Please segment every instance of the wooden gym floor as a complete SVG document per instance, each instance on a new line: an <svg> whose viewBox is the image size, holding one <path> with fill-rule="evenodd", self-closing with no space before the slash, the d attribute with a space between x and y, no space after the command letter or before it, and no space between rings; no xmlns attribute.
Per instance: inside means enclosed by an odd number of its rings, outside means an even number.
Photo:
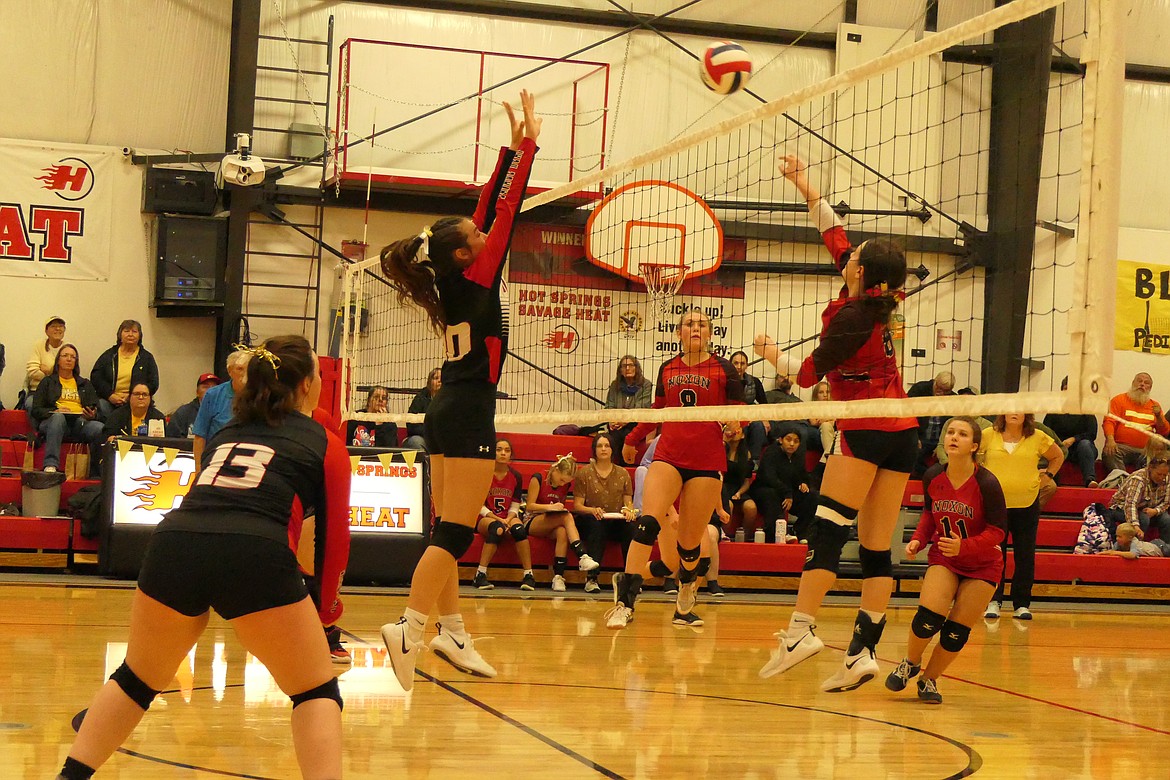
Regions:
<svg viewBox="0 0 1170 780"><path fill-rule="evenodd" d="M545 590L524 599L512 588L466 593L464 617L499 676L491 681L462 675L431 654L422 657L413 693L400 691L377 636L380 624L400 616L405 600L401 591L347 593L344 625L355 666L342 674L347 778L785 778L1167 778L1166 740L1170 735L1170 612L1152 607L1072 610L1038 603L1031 625L1005 618L992 630L981 623L940 687L946 701L938 708L920 704L912 690L892 695L879 679L850 694L821 694L818 684L839 665L855 606L826 606L819 619L825 651L786 674L763 682L756 675L791 608L791 596L766 601L733 595L719 604L702 599L703 630L673 628L669 603L652 594L640 603L636 620L622 633L603 627L610 598L586 598L578 591L556 599ZM124 655L130 589L93 578L0 577L0 777L50 778L61 765L74 732L71 722ZM224 622L214 617L207 632L126 746L98 773L98 778L297 778L288 725L290 704L260 665L245 654ZM905 602L893 610L880 650L884 676L900 658L914 606Z"/></svg>

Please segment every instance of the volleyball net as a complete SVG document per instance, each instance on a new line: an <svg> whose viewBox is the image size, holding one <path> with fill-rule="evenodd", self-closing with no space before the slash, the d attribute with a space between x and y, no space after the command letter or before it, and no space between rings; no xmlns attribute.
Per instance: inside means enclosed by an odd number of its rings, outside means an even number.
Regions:
<svg viewBox="0 0 1170 780"><path fill-rule="evenodd" d="M711 318L714 354L748 353L751 373L772 390L777 373L752 353L753 337L765 332L798 361L816 348L824 308L840 291L841 280L799 193L779 172L781 158L792 153L808 162L808 175L855 243L886 236L905 246L910 276L890 329L907 384L950 372L957 388L990 386L1005 391L969 396L660 410L620 410L621 421L680 419L786 419L1061 411L1102 413L1109 400L1123 62L1116 5L1105 0L1017 0L932 33L840 24L832 74L733 116L723 107L684 115L674 140L526 199L505 274L510 320L509 353L499 385L497 424L594 423L616 419L602 404L623 355L636 356L649 380L678 350L674 328L682 312L698 307ZM418 308L398 305L375 259L348 266L343 281L348 418L404 421L405 414L372 415L362 412L367 387L422 388L429 370L442 362L441 343ZM1009 85L1028 56L1035 67L1034 90ZM783 67L782 55L760 68L752 83L767 85L766 69ZM578 194L597 187L605 197L581 206ZM696 67L681 53L676 67Z"/></svg>

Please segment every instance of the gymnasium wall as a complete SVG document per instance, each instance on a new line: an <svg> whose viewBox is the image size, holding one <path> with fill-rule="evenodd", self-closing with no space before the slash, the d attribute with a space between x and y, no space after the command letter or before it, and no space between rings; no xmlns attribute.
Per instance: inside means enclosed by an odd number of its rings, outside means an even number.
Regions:
<svg viewBox="0 0 1170 780"><path fill-rule="evenodd" d="M133 0L5 0L0 41L7 55L0 64L0 93L21 110L0 112L0 137L134 148L139 151L222 151L231 3L140 3ZM84 369L112 342L116 324L126 316L143 321L145 345L158 356L164 372L158 405L169 410L191 397L195 376L210 367L214 323L208 319L155 319L147 305L148 216L139 214L142 170L126 164L118 168L110 279L105 282L54 281L4 277L0 339L7 347L8 368L0 379L0 399L10 406L20 385L27 352L50 313L68 319L70 340L79 345ZM288 35L321 38L328 14L336 15L338 41L349 35L556 55L587 45L612 31L347 3L323 3L301 0L282 3ZM734 97L713 110L691 70L673 67L670 45L649 33L638 33L630 44L631 71L624 80L612 160L665 142L686 129L714 123L756 104L745 96ZM1122 210L1122 253L1168 264L1170 154L1162 140L1170 115L1170 86L1131 82L1126 88ZM787 0L767 3L722 0L688 11L692 18L716 15L742 24L767 23L782 5L786 26L832 31L837 24L820 5ZM325 216L325 240L334 246L365 234L373 251L391 239L415 232L429 218L414 214L370 214L368 227L360 210L329 209ZM777 95L832 74L833 52L795 47L754 83L764 95ZM1151 64L1170 64L1170 56L1154 35L1167 24L1164 6L1151 0L1137 0L1129 21L1129 60ZM858 21L863 24L920 25L921 2L861 0ZM1170 384L1170 364L1163 358L1118 351L1114 364L1120 390L1135 370L1150 370L1161 387ZM940 5L941 26L989 9L992 0L958 0ZM626 53L623 38L582 56L620 64ZM322 293L320 345L326 344L331 295L329 256ZM775 277L748 282L749 294L773 301L779 293ZM265 33L280 35L272 3L264 2ZM671 2L636 2L633 9L647 14L669 10ZM783 52L782 48L752 45L758 63ZM303 284L305 269L290 266L284 281ZM281 57L280 46L263 49L262 60L275 62ZM582 0L579 6L610 10L601 0ZM418 111L409 106L396 109L408 116ZM704 42L681 39L696 50Z"/></svg>

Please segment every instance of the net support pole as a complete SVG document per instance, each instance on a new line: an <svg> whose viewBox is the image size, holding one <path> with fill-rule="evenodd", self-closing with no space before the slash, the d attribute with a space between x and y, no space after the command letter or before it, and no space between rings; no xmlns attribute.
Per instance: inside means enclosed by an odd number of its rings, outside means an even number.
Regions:
<svg viewBox="0 0 1170 780"><path fill-rule="evenodd" d="M1119 0L1088 0L1086 24L1093 47L1088 47L1081 57L1086 67L1082 175L1077 275L1074 281L1072 311L1079 314L1070 319L1070 383L1066 406L1067 412L1102 414L1108 407L1112 374L1119 217L1122 118L1124 109L1124 46L1125 12L1130 3Z"/></svg>

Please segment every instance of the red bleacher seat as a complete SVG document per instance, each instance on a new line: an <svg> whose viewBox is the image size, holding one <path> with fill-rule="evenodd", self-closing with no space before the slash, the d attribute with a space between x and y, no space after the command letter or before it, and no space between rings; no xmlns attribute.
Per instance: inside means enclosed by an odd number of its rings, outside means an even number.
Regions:
<svg viewBox="0 0 1170 780"><path fill-rule="evenodd" d="M551 463L559 456L570 454L579 462L586 464L591 456L591 438L583 436L566 436L546 434L499 432L496 438L506 438L512 445L514 458L518 460Z"/></svg>
<svg viewBox="0 0 1170 780"><path fill-rule="evenodd" d="M10 438L16 436L23 436L32 432L26 413L20 410L4 410L0 412L0 438Z"/></svg>

